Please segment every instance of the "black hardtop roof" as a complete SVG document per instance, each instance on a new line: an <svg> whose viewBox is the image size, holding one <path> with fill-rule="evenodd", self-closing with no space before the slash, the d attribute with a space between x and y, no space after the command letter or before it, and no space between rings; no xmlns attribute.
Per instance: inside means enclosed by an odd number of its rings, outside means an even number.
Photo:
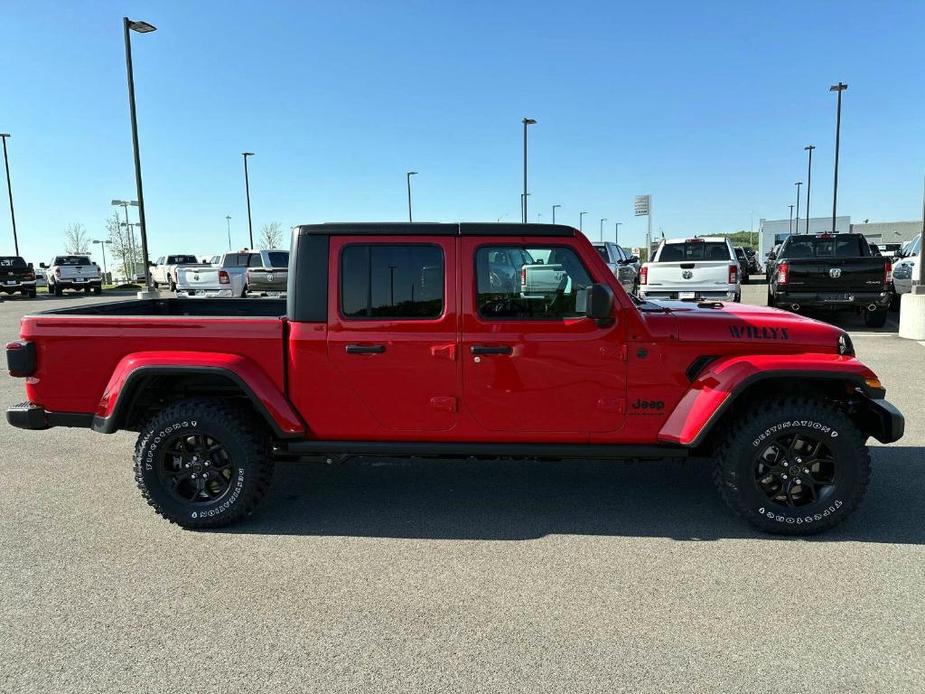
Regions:
<svg viewBox="0 0 925 694"><path fill-rule="evenodd" d="M401 235L424 236L528 236L571 237L579 233L572 227L562 225L527 223L439 223L421 222L415 223L389 222L331 223L301 225L296 228L299 235L347 235L370 236L386 235L393 236Z"/></svg>

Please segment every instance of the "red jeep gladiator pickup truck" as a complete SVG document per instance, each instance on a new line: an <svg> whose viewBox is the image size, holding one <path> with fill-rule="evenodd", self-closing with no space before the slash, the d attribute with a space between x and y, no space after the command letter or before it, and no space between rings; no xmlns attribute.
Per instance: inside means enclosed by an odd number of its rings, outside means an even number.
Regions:
<svg viewBox="0 0 925 694"><path fill-rule="evenodd" d="M733 511L766 531L804 535L835 526L858 506L869 480L868 436L889 443L902 437L904 421L874 373L855 358L849 335L838 328L771 308L712 302L642 301L627 294L587 239L573 228L556 224L310 224L293 229L287 300L139 300L64 308L22 318L21 339L6 346L9 371L25 380L27 402L7 410L10 424L28 429L81 425L99 432L137 431L134 471L144 498L163 517L190 529L222 526L250 514L269 487L274 459L315 458L338 460L348 456L599 458L612 459L712 458L718 489ZM553 266L547 282L527 284L526 267Z"/></svg>

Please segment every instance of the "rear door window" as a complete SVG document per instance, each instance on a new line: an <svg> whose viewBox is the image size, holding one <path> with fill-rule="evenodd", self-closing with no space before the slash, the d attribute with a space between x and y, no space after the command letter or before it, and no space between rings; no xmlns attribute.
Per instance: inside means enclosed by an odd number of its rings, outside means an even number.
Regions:
<svg viewBox="0 0 925 694"><path fill-rule="evenodd" d="M426 244L351 244L343 248L341 255L340 300L342 313L345 318L356 320L401 319L431 319L440 317L443 313L445 275L443 250L438 246Z"/></svg>

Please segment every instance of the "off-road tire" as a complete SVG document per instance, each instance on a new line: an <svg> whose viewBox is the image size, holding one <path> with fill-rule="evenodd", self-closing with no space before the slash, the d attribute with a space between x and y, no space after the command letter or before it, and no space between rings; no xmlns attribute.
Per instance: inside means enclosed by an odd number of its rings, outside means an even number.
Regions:
<svg viewBox="0 0 925 694"><path fill-rule="evenodd" d="M728 427L716 453L713 477L720 494L729 507L739 516L766 532L785 535L810 535L830 529L848 517L860 503L868 485L870 474L870 457L865 437L844 412L815 398L789 397L763 402L735 418ZM777 503L767 496L756 479L756 460L763 450L775 437L792 433L819 438L832 453L835 463L835 479L830 492L821 500L801 506L791 507Z"/></svg>
<svg viewBox="0 0 925 694"><path fill-rule="evenodd" d="M870 311L864 308L864 326L876 328L882 327L885 325L888 315L888 308L884 308L874 311Z"/></svg>
<svg viewBox="0 0 925 694"><path fill-rule="evenodd" d="M93 287L91 292L95 295L100 295L102 292L102 287Z"/></svg>
<svg viewBox="0 0 925 694"><path fill-rule="evenodd" d="M271 481L273 470L269 435L264 424L249 412L217 399L197 398L175 402L143 425L135 449L134 463L136 482L143 496L159 515L171 522L190 529L205 529L226 526L252 513L267 492ZM233 468L228 486L228 492L214 501L191 502L182 500L170 492L157 469L171 441L176 441L177 431L182 435L204 435L221 443L229 455Z"/></svg>

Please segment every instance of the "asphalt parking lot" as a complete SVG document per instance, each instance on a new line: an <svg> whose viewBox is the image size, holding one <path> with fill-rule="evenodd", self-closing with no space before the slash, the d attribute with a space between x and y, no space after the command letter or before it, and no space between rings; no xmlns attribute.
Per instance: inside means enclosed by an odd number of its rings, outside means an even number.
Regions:
<svg viewBox="0 0 925 694"><path fill-rule="evenodd" d="M20 431L0 422L0 689L4 692L476 691L481 692L593 691L906 692L925 690L925 455L925 407L920 374L925 373L925 346L897 338L895 313L886 327L872 332L856 317L837 321L851 332L859 356L876 371L907 420L906 437L895 445L873 444L874 475L864 505L851 519L823 537L784 540L759 534L728 513L711 486L707 468L696 464L514 463L356 461L336 468L291 464L279 465L270 497L257 517L223 532L191 533L162 521L144 504L133 482L130 459L134 438L129 432L106 436L80 430ZM20 316L30 311L93 298L36 299L0 302L0 338L15 339ZM22 401L22 383L0 375L0 403ZM744 301L764 304L765 285L747 285Z"/></svg>

